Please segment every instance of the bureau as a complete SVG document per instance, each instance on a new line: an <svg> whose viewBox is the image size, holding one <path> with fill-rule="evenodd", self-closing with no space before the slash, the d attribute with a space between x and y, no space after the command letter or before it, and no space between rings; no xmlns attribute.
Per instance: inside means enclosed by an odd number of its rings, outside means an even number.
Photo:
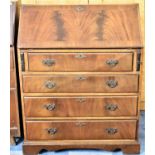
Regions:
<svg viewBox="0 0 155 155"><path fill-rule="evenodd" d="M138 5L128 5L82 5L50 6L22 5L19 25L18 48L18 56L22 104L23 121L24 131L24 138L23 150L25 155L36 154L43 150L82 149L99 149L112 150L121 149L125 153L139 153L140 147L138 140L139 104L139 100L140 90L139 86L140 72L140 61L142 44L139 23L139 14Z"/></svg>
<svg viewBox="0 0 155 155"><path fill-rule="evenodd" d="M12 144L16 143L18 139L21 135L20 127L19 112L18 98L17 83L16 65L15 54L15 37L14 33L15 29L15 24L16 8L16 4L12 2L10 5L10 140L11 144Z"/></svg>

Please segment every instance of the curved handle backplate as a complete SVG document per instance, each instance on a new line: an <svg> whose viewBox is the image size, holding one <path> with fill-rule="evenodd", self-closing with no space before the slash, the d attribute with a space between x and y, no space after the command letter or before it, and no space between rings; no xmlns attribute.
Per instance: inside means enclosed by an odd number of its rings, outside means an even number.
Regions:
<svg viewBox="0 0 155 155"><path fill-rule="evenodd" d="M106 61L106 64L110 66L110 67L114 67L120 62L118 60L110 59Z"/></svg>
<svg viewBox="0 0 155 155"><path fill-rule="evenodd" d="M55 60L53 59L44 59L43 61L42 59L42 63L47 66L49 67L54 65L55 64Z"/></svg>
<svg viewBox="0 0 155 155"><path fill-rule="evenodd" d="M47 110L52 111L56 108L56 104L54 103L49 103L43 106L47 109Z"/></svg>
<svg viewBox="0 0 155 155"><path fill-rule="evenodd" d="M113 135L117 133L118 131L118 129L116 128L106 128L106 132L110 135Z"/></svg>
<svg viewBox="0 0 155 155"><path fill-rule="evenodd" d="M55 88L56 87L56 83L51 81L46 81L45 83L45 87L49 89Z"/></svg>
<svg viewBox="0 0 155 155"><path fill-rule="evenodd" d="M114 111L119 108L118 107L116 104L115 104L109 103L105 105L105 110L110 111Z"/></svg>
<svg viewBox="0 0 155 155"><path fill-rule="evenodd" d="M115 88L118 84L118 81L114 80L109 80L105 83L111 88Z"/></svg>

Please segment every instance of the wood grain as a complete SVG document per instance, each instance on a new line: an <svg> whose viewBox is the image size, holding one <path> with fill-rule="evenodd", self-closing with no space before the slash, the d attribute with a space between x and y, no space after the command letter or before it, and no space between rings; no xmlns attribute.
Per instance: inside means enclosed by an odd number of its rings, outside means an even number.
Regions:
<svg viewBox="0 0 155 155"><path fill-rule="evenodd" d="M18 107L16 103L18 102L17 95L17 93L15 89L11 89L10 92L10 128L12 128L16 127L17 129L18 125L18 122L19 124L18 119L19 119L17 113L18 115Z"/></svg>
<svg viewBox="0 0 155 155"><path fill-rule="evenodd" d="M24 99L25 113L26 117L105 117L103 116L108 117L113 116L117 117L124 116L136 116L137 114L137 106L138 98L136 97L119 97L121 96L116 97L112 96L113 97L103 97L85 96L79 97L81 96L77 96L75 97L24 97Z"/></svg>
<svg viewBox="0 0 155 155"><path fill-rule="evenodd" d="M143 0L89 0L89 4L91 5L98 4L102 5L103 4L138 4L139 6L140 23L140 25L142 40L143 44L145 44L145 8L144 10L145 6L145 1ZM142 79L140 83L141 83L141 101L140 99L141 110L145 110L145 48L143 48L142 56L141 71L142 78L140 79Z"/></svg>
<svg viewBox="0 0 155 155"><path fill-rule="evenodd" d="M51 72L67 71L70 72L74 71L76 72L80 71L89 72L89 71L94 72L101 72L124 71L132 71L133 69L133 53L43 53L45 54L39 53L29 53L28 56L28 61L29 71L36 72L36 71ZM109 64L111 60L116 63L113 65L108 64L109 61Z"/></svg>
<svg viewBox="0 0 155 155"><path fill-rule="evenodd" d="M129 93L138 92L138 75L134 74L132 75L101 75L103 74L97 75L78 75L80 74L74 75L64 75L58 74L60 75L55 75L43 76L45 75L39 76L23 76L23 92L28 93L78 93L92 93L90 92L97 93ZM116 87L112 88L106 83L111 81L109 80L111 80L117 83ZM54 83L54 86L50 86L53 85Z"/></svg>
<svg viewBox="0 0 155 155"><path fill-rule="evenodd" d="M134 141L136 134L136 121L97 121L99 120L93 121L89 121L85 120L79 121L81 120L75 121L65 121L61 120L63 121L48 121L30 122L30 121L26 123L28 138L26 139L31 140L91 140L114 139L133 139ZM107 130L110 128L112 128L117 130L117 132L113 134L109 134ZM52 134L49 134L48 129L52 129L52 128L56 129L56 133ZM130 130L124 130L124 128L128 129Z"/></svg>
<svg viewBox="0 0 155 155"><path fill-rule="evenodd" d="M44 150L49 151L55 151L67 149L97 149L110 151L114 151L120 149L122 150L124 154L139 154L140 152L140 144L137 143L137 141L131 140L81 140L80 142L75 140L58 140L60 141L55 140L54 141L42 142L32 141L34 142L24 142L23 147L24 155L37 154L39 154L40 151L44 149Z"/></svg>
<svg viewBox="0 0 155 155"><path fill-rule="evenodd" d="M110 5L98 6L80 6L82 7L74 6L22 6L20 18L19 37L18 47L21 48L121 48L142 47L141 40L139 29L138 5L122 5L121 7L116 5L114 6ZM79 8L84 11L78 11L78 7ZM41 27L40 25L40 21L42 21ZM47 11L48 8L51 11Z"/></svg>
<svg viewBox="0 0 155 155"><path fill-rule="evenodd" d="M10 47L10 70L14 69L14 48L12 47Z"/></svg>

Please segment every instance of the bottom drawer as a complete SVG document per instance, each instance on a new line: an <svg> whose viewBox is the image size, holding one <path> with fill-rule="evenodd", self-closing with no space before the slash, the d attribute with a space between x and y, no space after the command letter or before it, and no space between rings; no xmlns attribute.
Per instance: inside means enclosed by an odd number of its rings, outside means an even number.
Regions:
<svg viewBox="0 0 155 155"><path fill-rule="evenodd" d="M137 121L135 120L103 120L105 121L98 120L94 121L90 120L91 121L85 120L77 120L75 121L29 121L26 123L27 133L27 140L98 140L119 139L135 139L136 137L136 127Z"/></svg>

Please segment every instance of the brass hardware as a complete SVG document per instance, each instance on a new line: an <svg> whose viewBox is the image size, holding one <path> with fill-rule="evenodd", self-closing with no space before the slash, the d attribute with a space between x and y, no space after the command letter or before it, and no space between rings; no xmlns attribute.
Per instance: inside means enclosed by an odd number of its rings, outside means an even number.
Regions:
<svg viewBox="0 0 155 155"><path fill-rule="evenodd" d="M111 88L115 88L118 84L119 83L115 80L109 80L105 83Z"/></svg>
<svg viewBox="0 0 155 155"><path fill-rule="evenodd" d="M46 81L45 83L45 87L49 89L53 89L52 88L56 87L56 83L51 81Z"/></svg>
<svg viewBox="0 0 155 155"><path fill-rule="evenodd" d="M82 53L79 53L75 55L75 58L82 59L88 57L86 55Z"/></svg>
<svg viewBox="0 0 155 155"><path fill-rule="evenodd" d="M25 71L25 66L24 53L22 53L20 54L21 60L21 71Z"/></svg>
<svg viewBox="0 0 155 155"><path fill-rule="evenodd" d="M110 59L106 61L106 64L110 66L110 67L114 67L120 62L117 60Z"/></svg>
<svg viewBox="0 0 155 155"><path fill-rule="evenodd" d="M110 111L114 111L119 107L117 105L113 104L106 104L105 107L106 110Z"/></svg>
<svg viewBox="0 0 155 155"><path fill-rule="evenodd" d="M81 127L86 126L86 123L84 122L76 122L76 126Z"/></svg>
<svg viewBox="0 0 155 155"><path fill-rule="evenodd" d="M50 103L43 106L45 107L45 108L50 111L53 111L56 107L55 103Z"/></svg>
<svg viewBox="0 0 155 155"><path fill-rule="evenodd" d="M76 11L81 12L85 10L85 7L83 6L76 6Z"/></svg>
<svg viewBox="0 0 155 155"><path fill-rule="evenodd" d="M76 101L81 103L86 102L86 99L84 98L77 98Z"/></svg>
<svg viewBox="0 0 155 155"><path fill-rule="evenodd" d="M117 133L119 131L115 128L106 128L106 130L109 135L113 135Z"/></svg>
<svg viewBox="0 0 155 155"><path fill-rule="evenodd" d="M48 129L47 130L48 134L53 135L57 133L57 129L55 128L50 128Z"/></svg>
<svg viewBox="0 0 155 155"><path fill-rule="evenodd" d="M80 81L85 80L87 79L87 77L79 76L75 79L78 80L82 80Z"/></svg>
<svg viewBox="0 0 155 155"><path fill-rule="evenodd" d="M55 60L51 59L46 59L42 60L42 62L44 65L51 66L55 64Z"/></svg>

